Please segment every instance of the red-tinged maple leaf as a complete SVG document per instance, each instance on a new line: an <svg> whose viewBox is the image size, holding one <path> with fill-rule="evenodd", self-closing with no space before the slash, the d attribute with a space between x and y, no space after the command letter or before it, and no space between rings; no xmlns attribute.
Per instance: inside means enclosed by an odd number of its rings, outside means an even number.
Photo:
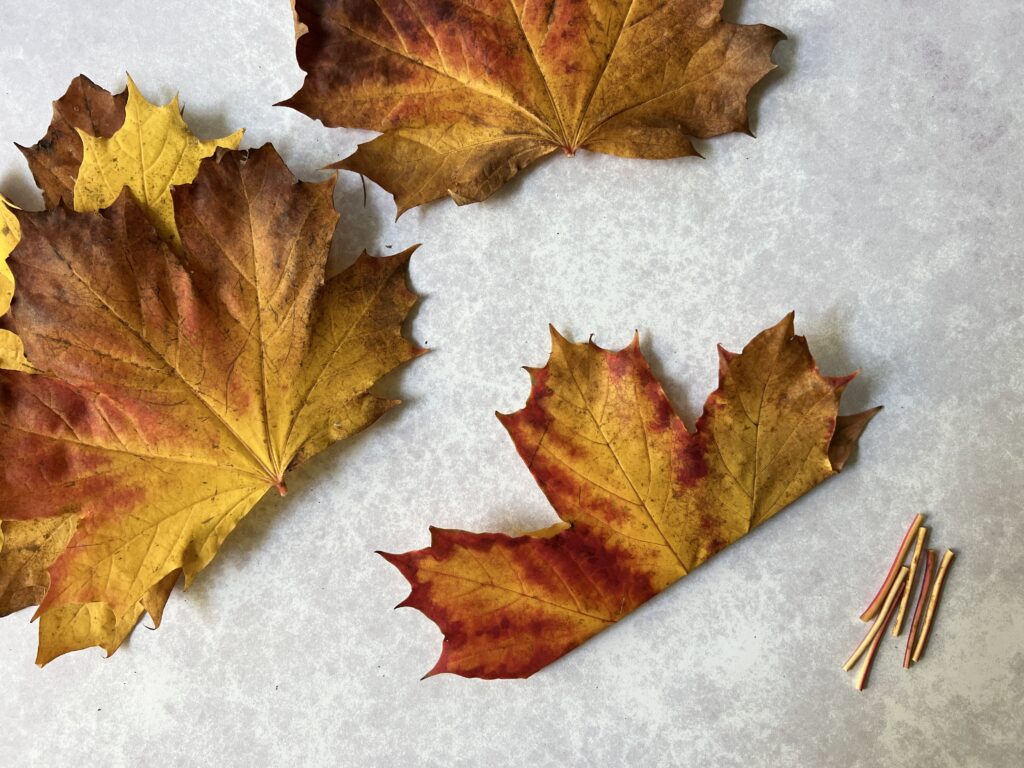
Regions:
<svg viewBox="0 0 1024 768"><path fill-rule="evenodd" d="M375 130L383 133L336 166L367 175L394 195L399 212L447 195L461 205L486 199L522 169L551 153L586 150L632 158L673 158L698 154L690 139L748 130L747 99L751 87L773 68L771 53L783 33L765 25L736 25L720 19L722 0L480 0L470 3L447 0L294 0L298 32L297 59L307 76L301 89L284 103L329 125Z"/></svg>
<svg viewBox="0 0 1024 768"><path fill-rule="evenodd" d="M381 554L409 580L413 591L401 605L416 607L435 622L445 634L441 656L429 674L448 672L470 677L505 678L527 677L608 627L842 468L876 409L850 416L838 416L841 394L855 375L832 378L820 374L803 337L795 336L791 314L753 339L739 355L720 349L720 379L692 433L681 422L634 341L622 351L605 351L592 343L572 344L552 330L553 350L545 368L530 370L533 386L527 405L515 414L500 416L516 447L562 522L522 537L431 528L431 546L404 554Z"/></svg>

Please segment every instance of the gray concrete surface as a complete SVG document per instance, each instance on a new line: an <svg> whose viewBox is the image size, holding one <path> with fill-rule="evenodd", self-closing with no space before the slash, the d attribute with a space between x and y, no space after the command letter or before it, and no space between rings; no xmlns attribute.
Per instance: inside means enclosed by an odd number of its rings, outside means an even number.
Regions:
<svg viewBox="0 0 1024 768"><path fill-rule="evenodd" d="M293 477L287 499L267 498L239 528L191 592L173 594L160 631L142 629L109 661L96 649L34 668L35 630L28 610L0 621L0 763L6 766L376 765L955 766L1020 766L1024 710L1024 570L1021 566L1024 431L1022 82L1019 57L1024 11L1017 1L728 2L726 18L774 24L790 36L775 54L781 68L755 93L756 140L738 135L700 143L707 158L645 163L588 154L544 161L484 205L458 209L450 201L415 210L396 223L390 197L351 174L339 177L338 267L364 247L382 254L422 241L411 272L424 301L411 326L415 337L435 351L386 383L408 402L360 437L317 458ZM716 380L715 342L735 348L791 309L827 373L864 369L848 395L850 410L883 403L853 466L611 630L528 681L488 682L445 676L419 682L440 651L440 633L419 613L390 610L408 591L399 574L371 552L425 546L428 524L483 530L520 530L552 522L552 513L492 412L519 408L530 389L521 366L546 360L549 321L574 338L624 346L635 330L689 424ZM191 125L204 137L246 126L246 146L273 141L297 173L311 179L370 134L328 129L295 112L270 106L298 88L290 9L284 0L101 2L3 3L0 20L0 189L24 207L40 204L15 142L30 144L45 132L52 101L80 71L110 89L121 89L128 70L151 100L166 100L179 89ZM868 690L858 695L839 666L864 631L856 616L871 595L909 519L920 509L931 513L934 544L959 550L925 662L908 674L899 667L902 646L886 638Z"/></svg>

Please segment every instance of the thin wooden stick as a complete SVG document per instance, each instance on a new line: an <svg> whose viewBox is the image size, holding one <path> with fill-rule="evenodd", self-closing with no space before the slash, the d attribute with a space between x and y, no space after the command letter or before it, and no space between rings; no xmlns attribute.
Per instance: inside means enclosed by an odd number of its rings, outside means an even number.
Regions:
<svg viewBox="0 0 1024 768"><path fill-rule="evenodd" d="M918 529L916 543L907 579L907 587L904 591L896 616L893 637L899 637L905 619L908 615L907 609L917 573L920 560L928 530L925 526Z"/></svg>
<svg viewBox="0 0 1024 768"><path fill-rule="evenodd" d="M897 572L904 560L916 533L924 521L924 514L917 514L913 520L910 527L906 533L899 549L885 580L875 597L859 618L863 621L869 621L877 616L887 595L891 593L891 588Z"/></svg>
<svg viewBox="0 0 1024 768"><path fill-rule="evenodd" d="M872 641L882 628L884 616L895 601L899 588L904 582L909 570L905 565L900 569L891 589L885 599L881 611L859 645L843 666L844 670L849 671L868 648Z"/></svg>
<svg viewBox="0 0 1024 768"><path fill-rule="evenodd" d="M955 554L953 550L947 549L938 568L937 574L925 616L923 627L912 657L913 662L918 662L923 654L930 631L947 572Z"/></svg>
<svg viewBox="0 0 1024 768"><path fill-rule="evenodd" d="M910 668L915 641L924 614L924 610L930 588L934 577L936 556L934 550L928 549L926 555L926 560L922 582L908 636L903 663L904 668Z"/></svg>
<svg viewBox="0 0 1024 768"><path fill-rule="evenodd" d="M897 598L885 613L882 625L882 630L877 633L866 654L855 679L854 686L858 691L862 691L866 686L870 670L880 642L885 635L885 629L889 624L901 595L905 595L909 589L910 583L909 579L899 587Z"/></svg>

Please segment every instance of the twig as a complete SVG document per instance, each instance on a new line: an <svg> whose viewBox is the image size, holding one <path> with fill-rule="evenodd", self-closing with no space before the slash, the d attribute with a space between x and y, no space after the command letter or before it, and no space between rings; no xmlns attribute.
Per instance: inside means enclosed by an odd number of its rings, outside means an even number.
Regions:
<svg viewBox="0 0 1024 768"><path fill-rule="evenodd" d="M908 636L903 663L904 668L910 668L912 661L912 656L915 642L923 615L928 593L934 577L935 565L935 550L927 549L926 560L922 582Z"/></svg>
<svg viewBox="0 0 1024 768"><path fill-rule="evenodd" d="M917 531L923 523L924 518L923 514L917 514L911 524L882 586L868 607L860 617L861 621L868 621L877 616L887 595L891 593L891 589L896 573L901 566Z"/></svg>
<svg viewBox="0 0 1024 768"><path fill-rule="evenodd" d="M899 571L891 588L886 596L880 613L878 613L876 619L859 645L843 666L844 670L849 671L882 629L885 615L896 600L898 590L903 584L907 576L909 569L904 565Z"/></svg>
<svg viewBox="0 0 1024 768"><path fill-rule="evenodd" d="M918 528L916 543L907 579L907 586L900 601L892 636L898 637L902 629L903 623L907 615L907 611L916 576L928 529L924 527Z"/></svg>
<svg viewBox="0 0 1024 768"><path fill-rule="evenodd" d="M918 662L923 654L933 621L934 615L941 593L946 575L955 554L952 549L947 549L942 558L931 594L920 636L917 641L912 658L913 662Z"/></svg>
<svg viewBox="0 0 1024 768"><path fill-rule="evenodd" d="M875 636L865 656L854 682L854 687L861 692L866 686L870 670L880 642L885 634L885 629L888 625L896 608L897 603L901 596L905 596L909 590L910 582L909 577L907 581L900 585L896 599L885 612L881 630Z"/></svg>

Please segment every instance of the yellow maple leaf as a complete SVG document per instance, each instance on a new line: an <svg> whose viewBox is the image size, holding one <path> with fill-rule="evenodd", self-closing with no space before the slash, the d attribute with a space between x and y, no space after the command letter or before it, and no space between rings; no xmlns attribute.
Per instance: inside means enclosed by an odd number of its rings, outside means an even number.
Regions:
<svg viewBox="0 0 1024 768"><path fill-rule="evenodd" d="M77 129L83 145L83 157L74 190L74 208L79 211L95 211L110 206L126 186L148 214L160 235L179 247L180 241L175 225L171 190L173 186L190 183L195 177L201 161L219 148L236 149L244 133L241 129L223 138L202 141L192 134L183 119L177 96L163 106L153 105L141 94L132 80L128 77L128 94L124 124L110 137L97 137Z"/></svg>
<svg viewBox="0 0 1024 768"><path fill-rule="evenodd" d="M415 298L405 283L409 251L385 259L364 256L343 273L325 281L325 269L337 216L333 206L333 183L298 183L270 145L248 153L231 151L203 162L195 182L172 192L182 246L176 252L157 233L133 195L124 194L98 215L58 209L22 215L23 240L9 261L18 283L20 309L11 324L46 375L0 372L0 455L20 458L0 465L0 520L27 521L74 513L78 523L70 543L49 568L50 585L38 608L41 664L64 652L97 645L112 653L146 610L156 621L180 571L187 587L216 554L226 537L269 488L284 492L284 472L335 442L363 430L397 403L370 393L374 381L420 352L400 331Z"/></svg>
<svg viewBox="0 0 1024 768"><path fill-rule="evenodd" d="M5 314L9 309L14 289L14 279L7 264L8 257L20 238L20 226L16 217L10 207L10 203L0 194L0 315Z"/></svg>

